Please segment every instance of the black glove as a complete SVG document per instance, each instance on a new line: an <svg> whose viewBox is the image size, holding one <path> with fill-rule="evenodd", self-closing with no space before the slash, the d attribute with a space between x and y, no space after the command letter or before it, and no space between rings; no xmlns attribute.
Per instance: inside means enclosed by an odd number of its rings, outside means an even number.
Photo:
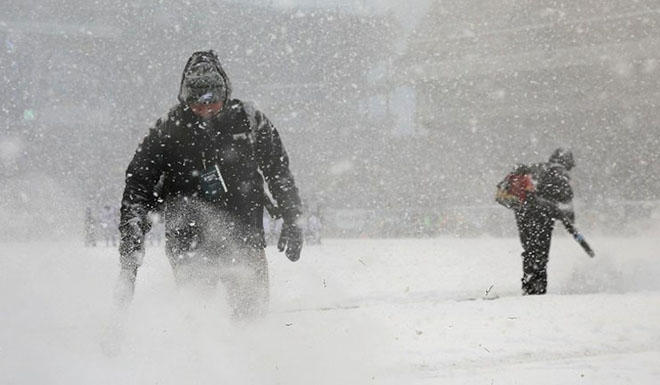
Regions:
<svg viewBox="0 0 660 385"><path fill-rule="evenodd" d="M144 253L144 232L140 226L138 221L133 221L120 225L120 238L119 249L121 266L124 268L131 268L141 266Z"/></svg>
<svg viewBox="0 0 660 385"><path fill-rule="evenodd" d="M575 223L575 212L572 210L563 210L562 212L565 218L567 218L570 223Z"/></svg>
<svg viewBox="0 0 660 385"><path fill-rule="evenodd" d="M303 236L301 228L294 222L283 222L281 233L278 243L278 250L282 251L286 250L285 254L289 260L294 262L299 259L303 243Z"/></svg>
<svg viewBox="0 0 660 385"><path fill-rule="evenodd" d="M564 204L559 203L557 206L559 213L560 217L558 218L563 218L571 223L575 223L575 214L572 203Z"/></svg>

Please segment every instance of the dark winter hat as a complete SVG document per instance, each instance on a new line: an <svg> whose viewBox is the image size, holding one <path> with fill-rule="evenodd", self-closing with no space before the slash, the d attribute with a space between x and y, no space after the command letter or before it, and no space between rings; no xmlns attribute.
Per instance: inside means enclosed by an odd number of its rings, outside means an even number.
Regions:
<svg viewBox="0 0 660 385"><path fill-rule="evenodd" d="M231 86L227 76L221 66L218 58L214 51L211 50L207 51L200 51L193 53L184 68L178 99L182 103L188 104L195 103L203 103L207 104L214 103L221 101L224 103L230 98L231 92Z"/></svg>
<svg viewBox="0 0 660 385"><path fill-rule="evenodd" d="M550 157L549 162L563 165L567 170L572 169L575 165L575 163L572 152L569 150L561 148L557 148Z"/></svg>

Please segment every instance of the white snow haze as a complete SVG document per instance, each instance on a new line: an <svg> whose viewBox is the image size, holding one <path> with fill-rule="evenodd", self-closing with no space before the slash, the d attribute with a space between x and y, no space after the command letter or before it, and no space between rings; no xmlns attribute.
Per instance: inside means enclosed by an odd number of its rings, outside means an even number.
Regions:
<svg viewBox="0 0 660 385"><path fill-rule="evenodd" d="M27 0L0 2L0 384L172 384L650 384L660 384L660 4L659 0L155 0ZM307 216L314 212L320 223L320 243L310 230L299 261L291 263L270 240L266 249L270 279L270 307L263 319L234 320L222 285L215 290L177 286L165 253L162 223L149 234L133 300L125 314L114 311L113 293L119 270L117 218L128 164L148 130L176 104L183 67L193 51L214 49L233 84L233 97L254 102L280 132ZM591 259L558 221L553 232L546 295L521 295L522 249L513 212L495 202L496 184L518 164L544 162L559 147L572 150L576 165L570 173L577 228L596 252ZM99 226L93 246L85 233L86 215L97 216Z"/></svg>

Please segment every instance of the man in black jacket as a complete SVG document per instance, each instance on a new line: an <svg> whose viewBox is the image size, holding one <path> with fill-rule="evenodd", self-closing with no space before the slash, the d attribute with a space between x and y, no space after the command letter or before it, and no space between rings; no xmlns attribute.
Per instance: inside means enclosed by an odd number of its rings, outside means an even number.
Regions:
<svg viewBox="0 0 660 385"><path fill-rule="evenodd" d="M126 305L132 298L137 270L144 257L144 235L150 228L147 214L153 210L161 210L166 226L166 252L177 283L200 282L215 286L220 279L225 283L234 315L240 317L264 313L268 300L268 277L262 217L265 199L264 179L277 205L284 222L277 247L293 262L299 259L302 246L302 233L297 221L301 214L301 202L289 166L288 157L277 131L265 115L247 103L231 98L231 84L214 51L202 51L193 53L184 69L177 104L166 117L158 121L139 146L126 172L126 184L122 199L120 227L121 236L120 251L121 272L117 295L120 304Z"/></svg>
<svg viewBox="0 0 660 385"><path fill-rule="evenodd" d="M570 151L559 148L553 152L548 162L532 166L536 171L536 179L535 193L526 200L520 207L515 210L515 215L521 242L524 250L522 254L523 264L522 290L525 295L545 294L547 287L547 267L552 233L555 219L566 217L573 223L574 215L572 208L573 192L569 183L570 179L568 171L575 166L573 156Z"/></svg>

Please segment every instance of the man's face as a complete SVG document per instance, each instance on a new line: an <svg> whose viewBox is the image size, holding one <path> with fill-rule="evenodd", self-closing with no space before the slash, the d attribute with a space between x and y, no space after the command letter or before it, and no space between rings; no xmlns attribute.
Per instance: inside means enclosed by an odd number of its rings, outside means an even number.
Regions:
<svg viewBox="0 0 660 385"><path fill-rule="evenodd" d="M207 120L218 114L223 108L223 101L212 103L196 103L188 104L194 114L204 120Z"/></svg>

